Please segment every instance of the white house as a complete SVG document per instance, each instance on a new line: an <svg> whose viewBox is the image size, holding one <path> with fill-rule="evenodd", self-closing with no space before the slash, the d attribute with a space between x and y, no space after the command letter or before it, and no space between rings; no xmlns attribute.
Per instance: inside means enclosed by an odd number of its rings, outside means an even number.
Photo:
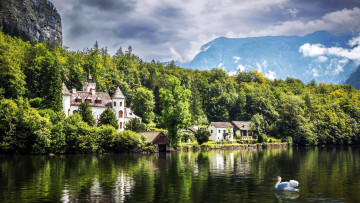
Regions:
<svg viewBox="0 0 360 203"><path fill-rule="evenodd" d="M211 135L209 138L209 140L213 141L217 141L226 140L233 141L233 130L234 126L229 122L211 122L209 126L208 127L209 132L210 130Z"/></svg>
<svg viewBox="0 0 360 203"><path fill-rule="evenodd" d="M102 113L108 108L111 108L117 118L119 127L118 131L123 131L126 123L132 119L137 118L141 120L141 117L135 115L130 108L125 107L125 97L118 86L111 98L108 93L102 92L96 92L96 83L93 83L91 75L89 74L87 80L83 85L83 91L78 91L74 89L70 92L67 88L63 82L63 110L66 116L68 116L78 112L79 105L85 101L89 102L95 119L97 121Z"/></svg>
<svg viewBox="0 0 360 203"><path fill-rule="evenodd" d="M247 121L232 121L231 123L233 124L234 128L235 136L239 137L243 140L251 140L252 138L251 124L251 122Z"/></svg>

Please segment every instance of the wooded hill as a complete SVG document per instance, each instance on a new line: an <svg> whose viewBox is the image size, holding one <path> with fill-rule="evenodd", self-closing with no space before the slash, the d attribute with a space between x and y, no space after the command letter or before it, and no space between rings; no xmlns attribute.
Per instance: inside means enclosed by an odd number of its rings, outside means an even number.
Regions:
<svg viewBox="0 0 360 203"><path fill-rule="evenodd" d="M131 46L125 52L121 48L111 57L106 48L100 48L96 42L94 47L81 51L75 52L47 43L32 44L10 36L0 33L0 86L1 90L0 119L0 139L2 151L7 147L12 151L18 151L12 147L10 141L26 128L32 134L27 141L33 145L36 141L46 137L45 146L58 136L70 136L65 133L71 133L75 136L76 128L80 128L76 122L72 122L73 127L71 132L66 132L63 122L71 122L62 115L61 91L63 82L70 88L81 89L89 71L97 85L97 92L108 92L111 96L118 85L126 97L126 106L131 107L137 115L141 116L148 127L169 128L169 114L173 113L171 100L177 97L165 98L165 95L178 91L178 87L182 88L185 92L176 96L183 98L179 111L184 112L181 124L177 125L175 129L177 136L182 136L176 131L181 127L185 127L191 124L201 124L205 125L212 121L252 120L254 134L262 137L269 135L286 140L292 140L296 144L348 144L359 143L360 137L359 127L360 119L360 92L349 85L316 84L316 80L306 84L297 79L291 78L284 80L269 80L258 71L240 72L233 76L229 76L224 70L215 68L210 71L203 71L180 68L172 63L165 66L159 62L145 62L132 53ZM25 121L26 115L32 117ZM57 131L53 128L63 128Z"/></svg>

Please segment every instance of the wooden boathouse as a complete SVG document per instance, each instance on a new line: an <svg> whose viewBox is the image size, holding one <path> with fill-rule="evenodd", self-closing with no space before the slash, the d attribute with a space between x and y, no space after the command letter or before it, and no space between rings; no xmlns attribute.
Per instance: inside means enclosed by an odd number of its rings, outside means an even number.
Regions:
<svg viewBox="0 0 360 203"><path fill-rule="evenodd" d="M152 142L156 148L156 151L161 152L166 152L170 151L171 143L170 139L162 132L160 131L156 131L152 132L140 132L137 134L143 135L146 137L148 142Z"/></svg>

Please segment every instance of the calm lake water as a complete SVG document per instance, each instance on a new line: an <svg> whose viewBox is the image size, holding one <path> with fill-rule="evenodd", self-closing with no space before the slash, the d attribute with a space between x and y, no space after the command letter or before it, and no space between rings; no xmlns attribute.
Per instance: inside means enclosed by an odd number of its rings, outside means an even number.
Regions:
<svg viewBox="0 0 360 203"><path fill-rule="evenodd" d="M54 157L44 156L0 156L0 202L215 202L344 202L360 202L360 147L319 147L314 148L272 149L255 151L251 150L168 153L145 155L123 154L93 155L58 155ZM275 179L279 175L285 180L293 179L299 181L300 193L278 193L274 192Z"/></svg>

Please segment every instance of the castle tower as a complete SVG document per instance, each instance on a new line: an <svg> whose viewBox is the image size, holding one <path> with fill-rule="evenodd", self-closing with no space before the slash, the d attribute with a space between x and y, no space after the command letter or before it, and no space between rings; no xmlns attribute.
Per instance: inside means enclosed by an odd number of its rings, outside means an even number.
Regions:
<svg viewBox="0 0 360 203"><path fill-rule="evenodd" d="M63 82L62 92L63 96L63 100L62 102L63 106L63 110L66 116L69 116L70 112L70 100L71 94L64 83Z"/></svg>
<svg viewBox="0 0 360 203"><path fill-rule="evenodd" d="M121 91L119 87L117 87L117 88L113 95L112 96L112 108L115 113L116 117L118 121L119 129L119 131L123 131L125 126L124 127L125 115L125 97Z"/></svg>
<svg viewBox="0 0 360 203"><path fill-rule="evenodd" d="M96 86L96 82L95 84L92 80L91 74L89 72L87 79L87 83L86 81L83 85L83 91L88 92L92 92L90 93L95 94Z"/></svg>

